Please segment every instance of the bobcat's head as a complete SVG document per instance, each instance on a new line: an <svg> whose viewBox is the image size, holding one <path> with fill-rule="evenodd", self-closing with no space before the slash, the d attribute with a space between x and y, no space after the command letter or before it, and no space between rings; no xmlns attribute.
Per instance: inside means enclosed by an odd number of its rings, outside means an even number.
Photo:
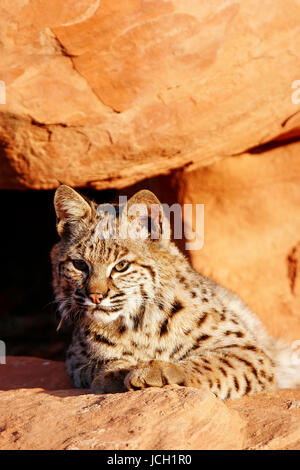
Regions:
<svg viewBox="0 0 300 470"><path fill-rule="evenodd" d="M171 288L174 277L174 268L169 250L171 243L169 239L169 226L163 214L162 206L154 194L147 190L139 191L123 207L108 205L97 205L68 186L62 185L56 191L54 201L57 218L57 230L62 240L53 247L51 254L53 269L53 286L63 320L69 316L79 320L83 318L102 323L107 324L122 316L125 324L136 329L146 306L155 304L162 309L167 301L168 295L161 296L161 289L170 286L170 302L172 302Z"/></svg>

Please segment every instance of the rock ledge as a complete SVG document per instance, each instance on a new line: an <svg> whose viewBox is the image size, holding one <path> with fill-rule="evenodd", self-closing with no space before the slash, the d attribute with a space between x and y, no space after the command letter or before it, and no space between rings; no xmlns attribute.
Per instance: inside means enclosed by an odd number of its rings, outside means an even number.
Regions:
<svg viewBox="0 0 300 470"><path fill-rule="evenodd" d="M233 449L300 449L300 390L282 390L273 395L259 395L225 403L218 400L212 395L193 388L173 387L111 395L94 395L85 390L72 389L62 363L29 357L8 357L6 365L0 365L0 449L56 449L81 450L85 449L132 450L148 449L152 450Z"/></svg>

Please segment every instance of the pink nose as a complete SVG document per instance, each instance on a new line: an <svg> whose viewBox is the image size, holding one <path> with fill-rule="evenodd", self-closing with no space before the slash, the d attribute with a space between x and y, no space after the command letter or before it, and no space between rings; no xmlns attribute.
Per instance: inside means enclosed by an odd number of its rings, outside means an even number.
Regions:
<svg viewBox="0 0 300 470"><path fill-rule="evenodd" d="M100 304L101 300L102 298L103 300L103 294L101 293L91 293L90 295L89 293L89 298L91 299L93 303L98 304Z"/></svg>

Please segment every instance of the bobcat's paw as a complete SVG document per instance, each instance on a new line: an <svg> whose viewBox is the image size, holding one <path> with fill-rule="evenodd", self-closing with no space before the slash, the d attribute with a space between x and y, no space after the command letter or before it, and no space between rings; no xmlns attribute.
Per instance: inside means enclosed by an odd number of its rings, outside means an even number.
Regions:
<svg viewBox="0 0 300 470"><path fill-rule="evenodd" d="M124 379L128 373L128 369L126 370L110 370L100 374L93 379L91 386L91 392L97 394L120 393L127 391L127 389L124 385Z"/></svg>
<svg viewBox="0 0 300 470"><path fill-rule="evenodd" d="M107 393L105 390L103 381L101 376L98 376L94 378L91 384L91 392L95 394L102 394Z"/></svg>
<svg viewBox="0 0 300 470"><path fill-rule="evenodd" d="M129 390L137 390L152 387L161 387L174 384L181 385L185 385L185 375L183 369L179 366L173 363L156 360L142 363L128 373L124 381L125 387Z"/></svg>

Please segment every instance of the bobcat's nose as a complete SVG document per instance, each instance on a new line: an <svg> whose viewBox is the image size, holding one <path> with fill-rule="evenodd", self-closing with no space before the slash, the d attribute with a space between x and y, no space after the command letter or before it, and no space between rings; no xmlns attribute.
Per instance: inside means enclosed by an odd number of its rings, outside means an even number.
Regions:
<svg viewBox="0 0 300 470"><path fill-rule="evenodd" d="M98 292L99 293L90 293L88 296L93 303L96 304L100 304L100 303L104 296L102 293Z"/></svg>

